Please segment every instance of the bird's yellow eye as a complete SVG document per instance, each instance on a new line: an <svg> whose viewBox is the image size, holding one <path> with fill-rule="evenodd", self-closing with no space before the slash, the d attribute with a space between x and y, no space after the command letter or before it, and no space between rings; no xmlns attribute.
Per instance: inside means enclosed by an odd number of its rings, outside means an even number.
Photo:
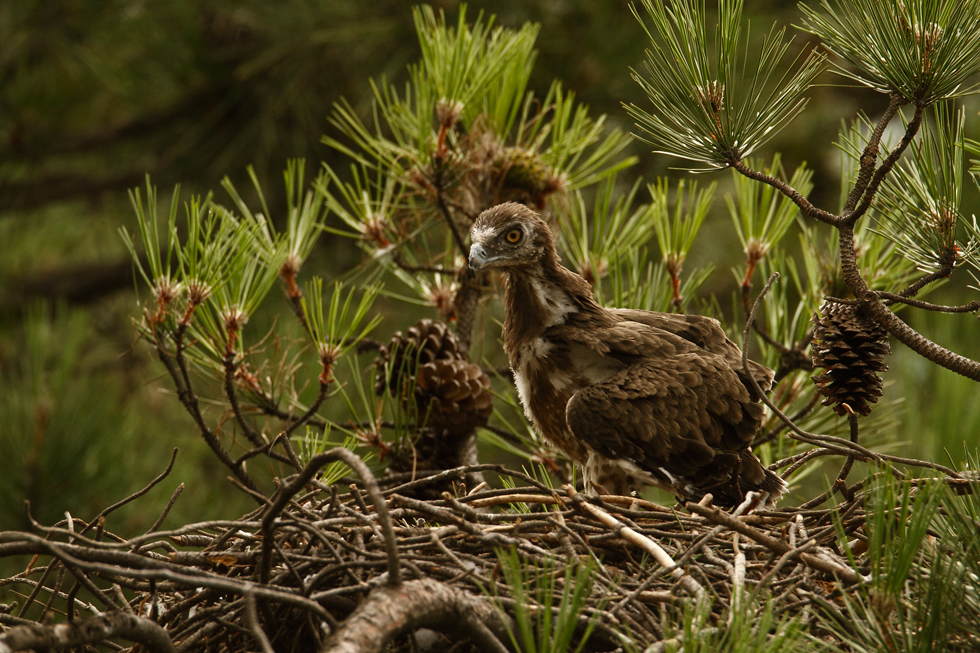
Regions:
<svg viewBox="0 0 980 653"><path fill-rule="evenodd" d="M520 240L524 233L519 229L515 228L508 231L505 237L508 243L516 243Z"/></svg>

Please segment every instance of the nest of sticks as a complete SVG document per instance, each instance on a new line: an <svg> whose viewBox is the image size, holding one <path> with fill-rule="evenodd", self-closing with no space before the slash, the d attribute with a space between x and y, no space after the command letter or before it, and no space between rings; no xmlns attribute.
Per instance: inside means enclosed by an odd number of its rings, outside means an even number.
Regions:
<svg viewBox="0 0 980 653"><path fill-rule="evenodd" d="M670 508L627 496L586 497L568 485L556 490L526 475L495 465L466 466L400 482L397 477L376 479L356 455L341 447L315 456L302 472L283 482L272 497L257 497L263 505L239 520L198 523L125 540L104 529L108 510L88 524L76 519L47 528L36 523L36 533L0 533L0 556L29 556L26 571L0 581L0 588L17 586L24 603L0 608L0 651L73 647L85 651L141 648L160 653L262 650L268 652L495 651L513 650L514 616L519 609L560 611L559 600L516 592L502 579L500 551L515 552L527 570L553 578L546 592L564 592L562 570L591 563L593 582L577 614L576 638L592 629L586 651L663 651L676 642L678 615L696 604L708 607L707 623L722 626L737 605L765 597L779 614L804 615L815 607L840 614L840 598L868 580L841 556L841 537L848 538L856 552L865 536L865 492L859 482L849 488L850 498L830 508L803 507L763 511L749 499L733 511L719 510L705 501ZM325 485L316 479L323 466L340 459L356 473L341 484ZM465 486L464 480L480 473L511 479L511 487ZM946 476L946 482L969 489L970 480Z"/></svg>

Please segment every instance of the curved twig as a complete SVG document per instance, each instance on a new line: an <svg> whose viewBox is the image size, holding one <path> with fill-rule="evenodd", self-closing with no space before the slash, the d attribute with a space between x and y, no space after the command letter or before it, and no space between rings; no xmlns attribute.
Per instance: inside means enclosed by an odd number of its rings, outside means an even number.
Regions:
<svg viewBox="0 0 980 653"><path fill-rule="evenodd" d="M237 368L235 361L235 351L231 350L226 353L223 363L225 370L224 388L226 396L231 406L237 422L246 438L256 447L264 445L264 441L249 423L242 412L234 384L234 379Z"/></svg>
<svg viewBox="0 0 980 653"><path fill-rule="evenodd" d="M507 653L507 649L499 640L507 638L507 628L502 619L502 614L487 601L459 591L441 582L430 579L420 579L406 582L397 587L387 586L377 587L320 649L321 653L380 653L388 643L400 635L424 627L461 634L468 637L486 653Z"/></svg>
<svg viewBox="0 0 980 653"><path fill-rule="evenodd" d="M893 149L874 173L864 193L861 202L853 212L843 212L836 226L841 227L852 227L866 212L874 199L878 189L885 178L902 155L917 133L921 124L923 116L923 106L917 104L912 118L908 124L906 131L898 145Z"/></svg>
<svg viewBox="0 0 980 653"><path fill-rule="evenodd" d="M920 300L913 299L902 295L879 291L877 294L888 303L900 303L925 310L946 313L971 313L980 310L980 301L975 301L964 305L956 306L947 306L934 304Z"/></svg>
<svg viewBox="0 0 980 653"><path fill-rule="evenodd" d="M250 630L255 638L259 643L263 653L275 653L267 636L261 627L258 618L254 593L250 584L246 584L244 599L246 619Z"/></svg>
<svg viewBox="0 0 980 653"><path fill-rule="evenodd" d="M649 554L663 567L667 569L672 569L671 574L694 598L701 599L706 595L703 587L683 569L678 567L676 563L666 551L651 539L635 531L605 511L578 496L573 486L566 484L563 488L572 500L578 499L575 504L607 527L614 530L619 537L626 541L630 542Z"/></svg>
<svg viewBox="0 0 980 653"><path fill-rule="evenodd" d="M882 136L886 128L900 107L907 102L899 92L893 92L890 97L889 105L883 113L871 135L860 159L861 167L854 187L849 194L844 207L844 212L852 211L865 192L871 180L878 157L880 142Z"/></svg>
<svg viewBox="0 0 980 653"><path fill-rule="evenodd" d="M140 643L153 653L176 653L176 649L165 629L149 619L120 611L114 611L95 617L84 619L70 624L48 625L36 624L15 626L0 635L0 653L11 653L28 649L39 650L83 647L81 646L95 644L119 637Z"/></svg>
<svg viewBox="0 0 980 653"><path fill-rule="evenodd" d="M738 172L747 177L774 187L797 204L803 213L808 216L830 225L837 226L839 217L813 205L799 191L780 179L749 167L740 159L729 164Z"/></svg>
<svg viewBox="0 0 980 653"><path fill-rule="evenodd" d="M370 497L378 516L384 538L388 557L389 585L396 588L401 582L401 577L397 544L390 516L374 475L360 457L344 447L337 447L312 457L306 467L281 489L276 500L266 511L262 521L263 541L262 549L263 553L260 571L260 579L263 584L267 584L270 567L275 520L291 499L296 494L311 480L319 469L328 463L340 460L349 466L361 479Z"/></svg>

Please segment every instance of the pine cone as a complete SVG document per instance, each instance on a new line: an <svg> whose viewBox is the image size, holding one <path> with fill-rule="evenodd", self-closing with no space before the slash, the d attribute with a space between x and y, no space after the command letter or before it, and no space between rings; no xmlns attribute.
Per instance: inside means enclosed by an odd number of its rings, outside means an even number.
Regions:
<svg viewBox="0 0 980 653"><path fill-rule="evenodd" d="M395 397L402 384L402 377L414 378L420 365L440 360L460 360L459 343L455 335L444 323L422 318L403 335L401 331L396 332L389 344L380 348L378 357L375 362L377 373L375 384L375 393L380 396L385 392L387 378L387 389Z"/></svg>
<svg viewBox="0 0 980 653"><path fill-rule="evenodd" d="M502 174L503 197L514 197L538 207L542 207L547 196L557 191L562 186L562 180L540 157L536 152L518 147L504 147L494 159L494 165Z"/></svg>
<svg viewBox="0 0 980 653"><path fill-rule="evenodd" d="M440 432L446 430L453 434L462 434L471 431L477 426L486 424L493 405L489 379L480 366L468 361L460 352L457 337L444 323L422 319L404 334L397 332L389 344L381 348L376 364L378 368L375 384L376 394L381 395L386 391L398 398L406 409L412 408L426 427Z"/></svg>
<svg viewBox="0 0 980 653"><path fill-rule="evenodd" d="M490 392L490 380L479 365L463 360L439 360L420 366L416 379L415 395L420 419L425 419L426 426L437 431L447 430L454 434L466 433L486 423L492 410L492 396Z"/></svg>
<svg viewBox="0 0 980 653"><path fill-rule="evenodd" d="M853 305L828 302L821 307L819 315L815 315L812 320L815 325L812 352L812 361L815 368L820 367L827 369L825 373L812 377L817 386L819 393L825 396L823 405L830 406L838 415L845 416L851 411L867 416L871 411L871 404L876 403L882 394L882 380L876 373L888 369L883 357L891 353L886 330L880 325L862 316Z"/></svg>

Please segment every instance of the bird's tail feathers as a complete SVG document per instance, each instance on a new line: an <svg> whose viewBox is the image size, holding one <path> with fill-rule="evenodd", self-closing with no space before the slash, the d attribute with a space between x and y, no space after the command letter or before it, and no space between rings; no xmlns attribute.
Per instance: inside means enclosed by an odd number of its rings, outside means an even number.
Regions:
<svg viewBox="0 0 980 653"><path fill-rule="evenodd" d="M768 493L769 497L765 504L770 507L775 505L776 501L788 491L788 487L785 481L772 471L764 467L754 453L745 449L741 454L741 468L739 478L739 486L743 494L749 491L759 491Z"/></svg>

